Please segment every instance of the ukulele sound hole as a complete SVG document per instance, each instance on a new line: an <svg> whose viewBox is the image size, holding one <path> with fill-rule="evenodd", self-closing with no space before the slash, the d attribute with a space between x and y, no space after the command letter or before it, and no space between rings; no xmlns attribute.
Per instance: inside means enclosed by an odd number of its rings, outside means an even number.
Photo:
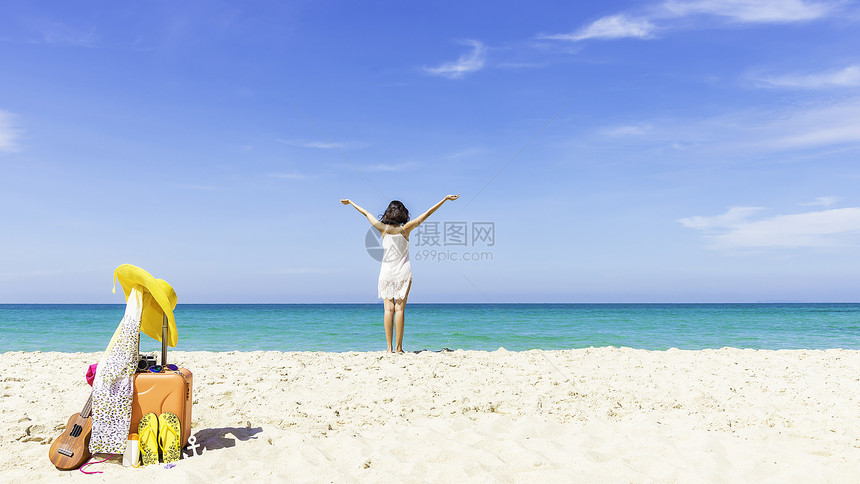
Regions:
<svg viewBox="0 0 860 484"><path fill-rule="evenodd" d="M81 435L83 428L79 425L75 424L70 434L73 437L77 437Z"/></svg>

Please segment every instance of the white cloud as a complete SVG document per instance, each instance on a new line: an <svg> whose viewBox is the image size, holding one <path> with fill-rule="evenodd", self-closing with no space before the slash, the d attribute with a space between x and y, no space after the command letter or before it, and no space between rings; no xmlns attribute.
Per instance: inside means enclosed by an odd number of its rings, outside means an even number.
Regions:
<svg viewBox="0 0 860 484"><path fill-rule="evenodd" d="M781 150L814 148L824 146L852 144L860 143L860 99L854 99L844 102L814 107L797 111L785 117L776 117L767 124L762 131L764 135L761 145L766 148Z"/></svg>
<svg viewBox="0 0 860 484"><path fill-rule="evenodd" d="M765 85L775 87L782 87L815 89L837 87L853 87L860 86L860 65L853 65L842 69L818 73L806 74L797 74L773 77L767 77L755 79Z"/></svg>
<svg viewBox="0 0 860 484"><path fill-rule="evenodd" d="M99 47L100 39L95 27L82 27L55 20L42 18L22 19L22 25L29 31L27 37L21 39L20 42L30 44L67 45L77 47L92 48Z"/></svg>
<svg viewBox="0 0 860 484"><path fill-rule="evenodd" d="M626 149L652 149L664 150L670 148L682 148L690 160L698 159L703 161L711 159L736 160L764 155L792 152L799 155L801 151L833 149L860 149L860 97L846 99L836 102L820 102L799 107L791 106L774 109L750 109L704 118L649 118L623 126L596 128L594 134L601 137L612 136L614 140L613 146Z"/></svg>
<svg viewBox="0 0 860 484"><path fill-rule="evenodd" d="M704 231L706 239L710 240L712 248L721 249L750 248L799 248L856 245L860 242L860 207L843 208L795 214L779 215L751 221L749 217L761 209L754 207L734 207L724 214L713 217L696 216L678 220L685 226Z"/></svg>
<svg viewBox="0 0 860 484"><path fill-rule="evenodd" d="M813 20L826 16L834 10L834 5L820 2L809 2L801 0L696 0L692 1L670 0L660 6L671 16L682 17L693 15L711 15L727 17L735 21L747 23L782 23Z"/></svg>
<svg viewBox="0 0 860 484"><path fill-rule="evenodd" d="M463 43L472 47L471 51L461 56L455 61L446 63L436 67L424 67L424 71L430 74L455 79L461 78L467 74L478 71L484 67L487 48L483 43L475 40L466 40Z"/></svg>
<svg viewBox="0 0 860 484"><path fill-rule="evenodd" d="M66 44L81 47L95 47L98 45L99 37L93 29L86 31L79 31L61 24L46 25L41 31L42 39L45 43L54 44Z"/></svg>
<svg viewBox="0 0 860 484"><path fill-rule="evenodd" d="M541 37L547 39L577 41L594 38L599 39L642 38L649 38L656 27L647 18L638 18L630 17L624 14L615 15L604 17L581 29L567 34L546 35Z"/></svg>
<svg viewBox="0 0 860 484"><path fill-rule="evenodd" d="M751 216L764 209L761 207L742 207L737 206L729 208L726 213L716 216L707 217L703 216L694 216L677 220L684 226L690 228L703 230L733 227L744 222Z"/></svg>
<svg viewBox="0 0 860 484"><path fill-rule="evenodd" d="M4 152L8 153L17 151L18 149L17 139L19 138L21 131L17 126L15 122L16 117L14 114L0 110L0 153Z"/></svg>
<svg viewBox="0 0 860 484"><path fill-rule="evenodd" d="M305 144L304 147L310 148L329 149L333 149L341 147L341 145L337 143L329 142L311 142Z"/></svg>
<svg viewBox="0 0 860 484"><path fill-rule="evenodd" d="M447 159L453 159L468 158L484 154L488 151L483 148L466 148L461 150L450 153L444 156Z"/></svg>
<svg viewBox="0 0 860 484"><path fill-rule="evenodd" d="M657 29L668 29L674 27L671 21L696 16L713 16L727 18L738 23L785 23L814 20L832 14L836 9L836 3L812 2L801 0L668 0L644 10L639 14L620 13L604 17L582 28L567 34L543 35L538 38L559 40L578 41L589 39L609 39L632 38L646 39L655 38L654 33Z"/></svg>
<svg viewBox="0 0 860 484"><path fill-rule="evenodd" d="M798 205L805 206L829 206L835 204L839 200L838 197L830 196L820 197L815 200L816 201L811 202L801 203Z"/></svg>

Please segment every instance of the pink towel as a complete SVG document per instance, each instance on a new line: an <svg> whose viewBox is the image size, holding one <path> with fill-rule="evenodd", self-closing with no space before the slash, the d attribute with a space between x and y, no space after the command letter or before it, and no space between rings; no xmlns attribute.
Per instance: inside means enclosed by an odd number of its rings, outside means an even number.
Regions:
<svg viewBox="0 0 860 484"><path fill-rule="evenodd" d="M94 381L98 364L96 362L95 364L91 364L88 369L86 376L86 380L89 385L92 386Z"/></svg>

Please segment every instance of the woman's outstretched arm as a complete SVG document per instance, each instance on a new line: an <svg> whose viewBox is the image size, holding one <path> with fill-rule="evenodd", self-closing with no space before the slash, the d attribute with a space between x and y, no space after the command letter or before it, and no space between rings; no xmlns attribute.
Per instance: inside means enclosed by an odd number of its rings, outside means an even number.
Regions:
<svg viewBox="0 0 860 484"><path fill-rule="evenodd" d="M340 199L341 203L345 205L351 205L355 208L366 217L371 224L375 228L381 232L383 232L385 227L378 219L371 214L365 209L359 206L350 200L348 199Z"/></svg>
<svg viewBox="0 0 860 484"><path fill-rule="evenodd" d="M433 213L442 206L444 202L449 200L453 201L459 198L459 194L455 195L449 195L444 198L439 202L431 207L425 212L416 218L406 223L403 227L403 231L408 234L412 230L417 227L422 223Z"/></svg>

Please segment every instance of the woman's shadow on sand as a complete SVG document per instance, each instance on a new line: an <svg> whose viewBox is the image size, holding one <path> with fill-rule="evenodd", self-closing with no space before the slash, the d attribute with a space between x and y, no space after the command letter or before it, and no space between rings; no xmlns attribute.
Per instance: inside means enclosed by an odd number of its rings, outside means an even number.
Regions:
<svg viewBox="0 0 860 484"><path fill-rule="evenodd" d="M237 439L241 441L246 441L257 438L256 435L263 431L261 427L224 427L222 428L213 428L200 430L194 434L195 444L203 450L207 451L235 447ZM185 449L188 450L193 446L189 444ZM234 438L226 437L231 434Z"/></svg>

